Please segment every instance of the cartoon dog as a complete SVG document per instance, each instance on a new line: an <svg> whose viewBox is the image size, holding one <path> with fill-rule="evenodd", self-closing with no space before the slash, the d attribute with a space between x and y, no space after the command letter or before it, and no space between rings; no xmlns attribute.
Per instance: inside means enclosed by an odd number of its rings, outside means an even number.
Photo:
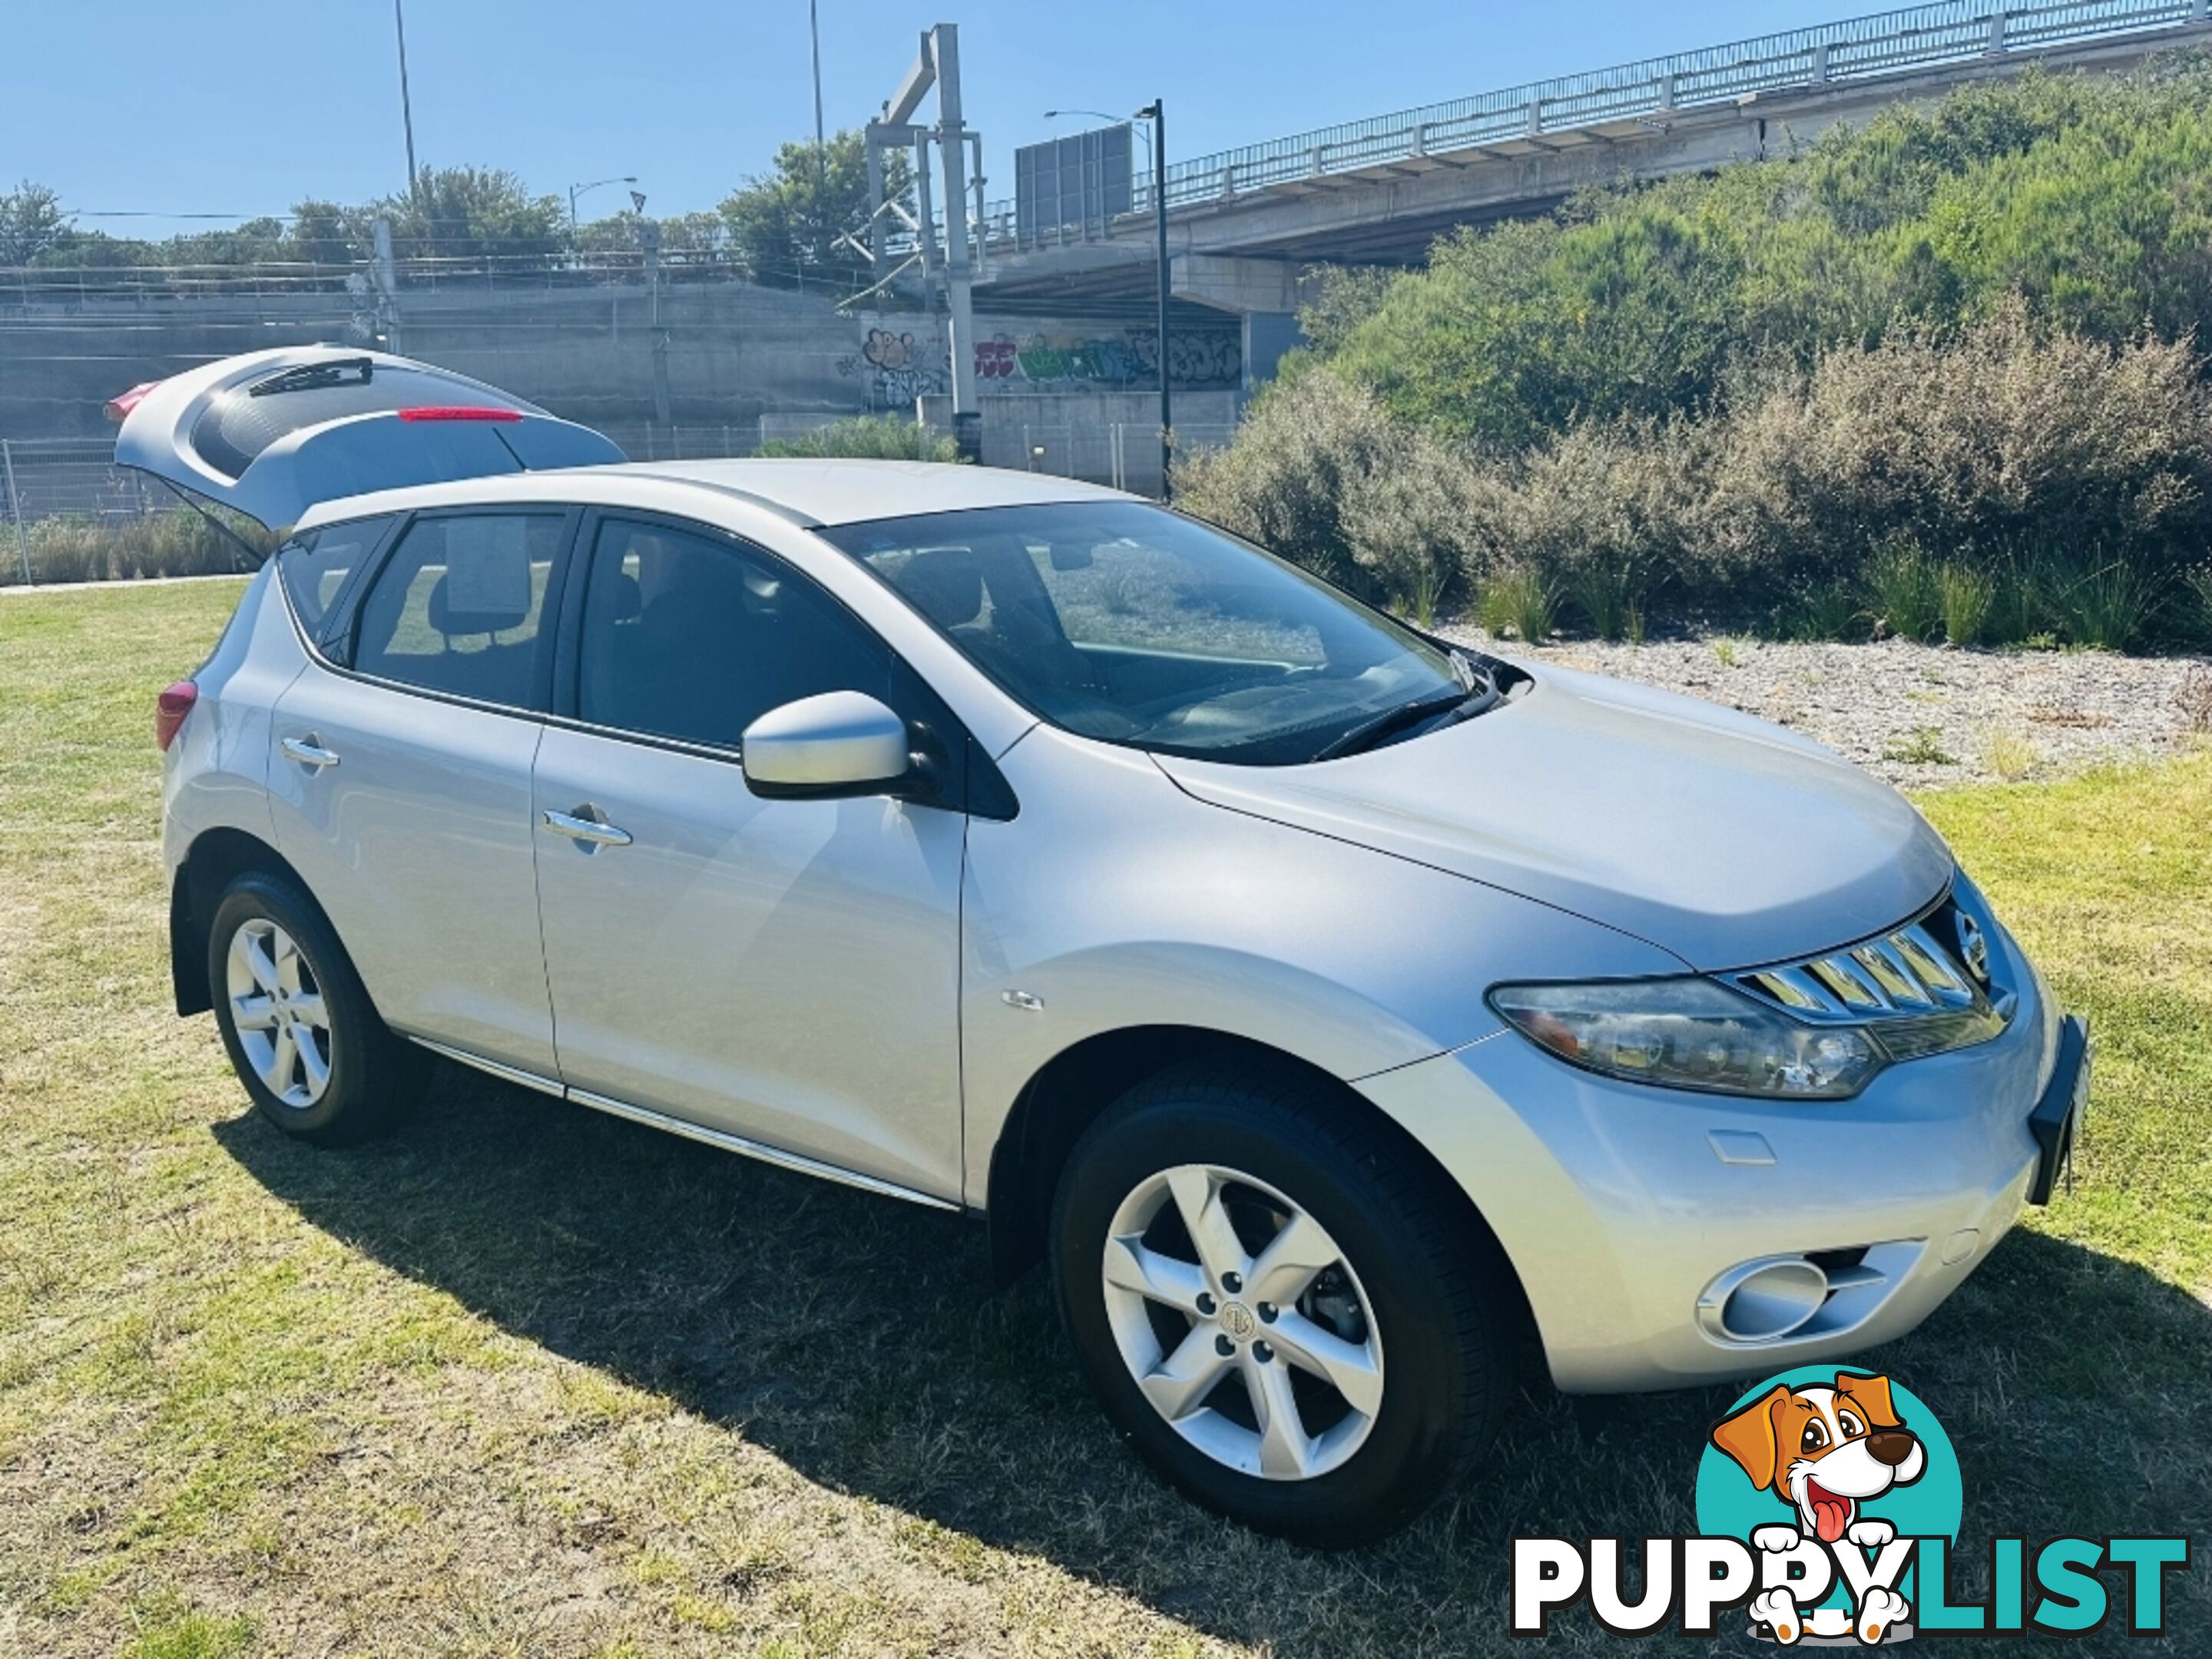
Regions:
<svg viewBox="0 0 2212 1659"><path fill-rule="evenodd" d="M1834 1387L1778 1385L1713 1428L1711 1443L1743 1468L1754 1487L1785 1498L1796 1510L1800 1525L1755 1528L1750 1540L1759 1550L1782 1553L1810 1539L1829 1547L1846 1539L1859 1547L1878 1549L1895 1538L1889 1522L1860 1516L1861 1504L1919 1479L1926 1465L1924 1448L1894 1411L1888 1378L1838 1373ZM1785 1644L1796 1641L1807 1620L1785 1589L1776 1588L1753 1599L1750 1611ZM1878 1587L1869 1590L1856 1614L1857 1635L1869 1644L1910 1609L1901 1595Z"/></svg>

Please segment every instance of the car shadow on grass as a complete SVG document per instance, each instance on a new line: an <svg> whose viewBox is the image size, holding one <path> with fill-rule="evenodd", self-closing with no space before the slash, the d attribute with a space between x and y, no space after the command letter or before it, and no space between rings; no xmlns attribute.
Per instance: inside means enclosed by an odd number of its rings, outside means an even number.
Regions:
<svg viewBox="0 0 2212 1659"><path fill-rule="evenodd" d="M1209 1635L1291 1653L1480 1654L1504 1648L1511 1538L1694 1532L1690 1493L1705 1431L1735 1397L1729 1387L1603 1401L1531 1392L1476 1479L1405 1534L1369 1549L1325 1556L1255 1537L1199 1510L1150 1478L1107 1426L1076 1375L1040 1273L1003 1291L991 1287L981 1226L778 1170L444 1066L422 1110L386 1140L340 1153L297 1145L251 1115L216 1126L217 1139L269 1190L319 1227L531 1341L658 1394L775 1455L806 1477L1112 1586ZM1966 1470L1967 1544L1987 1536L2212 1532L2212 1454L2200 1429L2212 1401L2212 1311L2136 1267L2037 1233L2015 1233L1921 1333L1856 1361L1894 1373L1942 1413ZM2174 1623L2194 1640L2212 1621L2211 1573L2173 1580ZM1553 1650L1616 1650L1579 1609L1553 1621ZM1963 1594L1975 1592L1986 1550L1962 1548Z"/></svg>

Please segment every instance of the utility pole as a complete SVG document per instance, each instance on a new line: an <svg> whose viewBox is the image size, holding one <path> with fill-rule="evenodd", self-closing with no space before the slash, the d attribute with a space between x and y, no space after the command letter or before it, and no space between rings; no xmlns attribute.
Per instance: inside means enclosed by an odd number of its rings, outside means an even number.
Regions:
<svg viewBox="0 0 2212 1659"><path fill-rule="evenodd" d="M1136 114L1152 123L1154 149L1152 191L1157 241L1157 330L1159 380L1159 433L1162 472L1162 500L1172 501L1172 433L1170 360L1169 312L1171 283L1168 233L1166 188L1166 144L1164 132L1164 99L1158 99Z"/></svg>
<svg viewBox="0 0 2212 1659"><path fill-rule="evenodd" d="M954 434L963 453L981 459L981 422L974 378L974 329L967 217L966 141L963 128L957 25L939 23L928 36L938 75L939 152L945 183L945 258Z"/></svg>
<svg viewBox="0 0 2212 1659"><path fill-rule="evenodd" d="M878 225L884 205L880 151L894 143L915 146L918 217L917 252L926 285L931 282L934 234L929 179L929 145L936 143L943 169L946 234L944 253L953 435L965 457L981 459L981 416L976 399L974 361L975 341L967 216L967 133L963 124L957 25L942 22L921 35L920 53L878 120L869 124L866 136L871 160L871 250L881 281L882 240ZM911 118L933 88L938 94L939 122L933 129L912 125Z"/></svg>
<svg viewBox="0 0 2212 1659"><path fill-rule="evenodd" d="M418 174L411 121L411 102L410 94L404 18L404 0L394 0L395 21L398 40L399 73L409 184L410 201L416 200L418 193Z"/></svg>

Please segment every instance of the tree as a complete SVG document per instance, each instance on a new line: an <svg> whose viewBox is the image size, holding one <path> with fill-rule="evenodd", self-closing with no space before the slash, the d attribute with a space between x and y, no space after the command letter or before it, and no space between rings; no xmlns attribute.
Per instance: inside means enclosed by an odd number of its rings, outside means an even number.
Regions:
<svg viewBox="0 0 2212 1659"><path fill-rule="evenodd" d="M819 148L811 142L793 142L780 147L770 173L753 177L720 205L733 246L756 283L794 287L809 279L856 288L868 282L868 259L853 246L866 246L869 211L864 137L859 131L840 131ZM886 198L904 202L912 190L912 166L902 151L884 155Z"/></svg>
<svg viewBox="0 0 2212 1659"><path fill-rule="evenodd" d="M718 211L700 210L658 220L663 258L670 264L695 267L718 264L726 257L728 227ZM637 212L628 210L580 224L572 238L573 251L580 256L632 255L639 249L645 219Z"/></svg>
<svg viewBox="0 0 2212 1659"><path fill-rule="evenodd" d="M70 231L70 221L60 207L58 193L51 188L25 179L15 191L0 196L0 266L27 266L52 249Z"/></svg>
<svg viewBox="0 0 2212 1659"><path fill-rule="evenodd" d="M519 176L507 170L458 167L421 171L412 194L392 196L375 204L368 216L391 218L397 251L405 257L444 258L543 258L563 248L567 241L567 208L559 196L531 196Z"/></svg>

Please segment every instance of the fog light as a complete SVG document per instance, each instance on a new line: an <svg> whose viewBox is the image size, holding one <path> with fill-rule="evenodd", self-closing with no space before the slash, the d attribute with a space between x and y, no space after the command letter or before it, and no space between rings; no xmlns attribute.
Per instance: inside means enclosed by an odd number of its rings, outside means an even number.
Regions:
<svg viewBox="0 0 2212 1659"><path fill-rule="evenodd" d="M1783 1339L1810 1321L1825 1304L1830 1287L1826 1273L1803 1256L1781 1256L1743 1263L1718 1277L1698 1300L1698 1320L1710 1334L1732 1342L1764 1342Z"/></svg>

